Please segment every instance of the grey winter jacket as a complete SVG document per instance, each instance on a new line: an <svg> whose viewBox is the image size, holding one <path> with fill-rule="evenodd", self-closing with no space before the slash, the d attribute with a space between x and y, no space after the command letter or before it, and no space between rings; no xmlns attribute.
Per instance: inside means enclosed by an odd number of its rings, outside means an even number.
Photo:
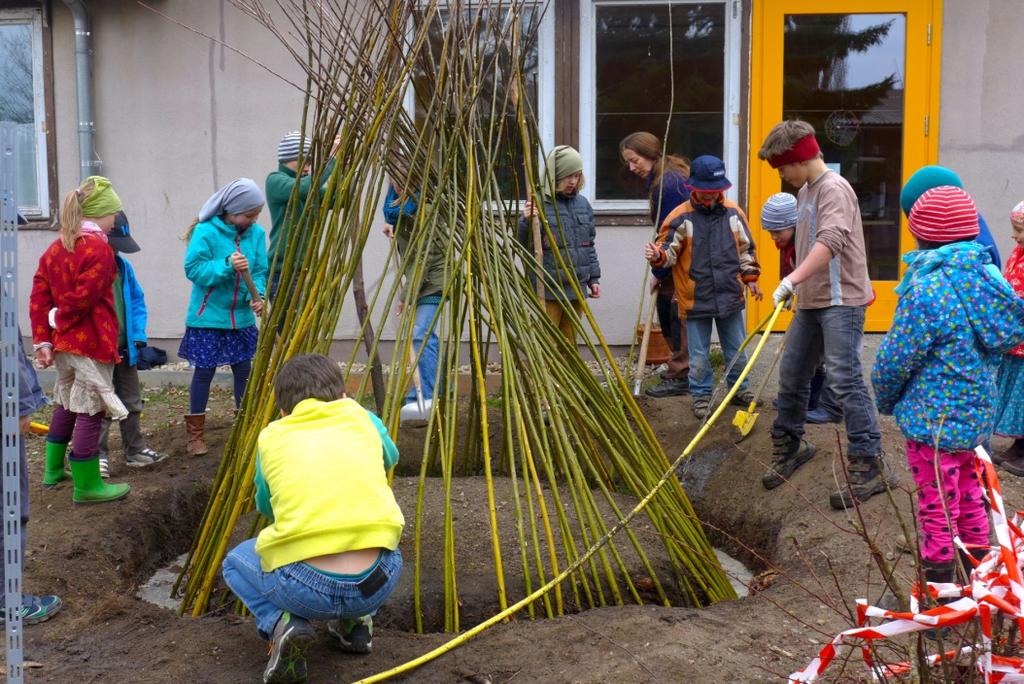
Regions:
<svg viewBox="0 0 1024 684"><path fill-rule="evenodd" d="M561 299L575 300L576 296L572 288L571 275L575 276L584 295L588 297L588 286L599 283L601 274L595 244L596 232L592 207L586 198L578 194L570 195L556 194L554 201L545 198L544 207L545 215L562 258L574 274L569 273L561 268L556 258L542 221L541 229L544 267L546 273L545 282L545 298L550 301ZM519 223L519 239L528 249L533 250L532 228L529 221L521 217Z"/></svg>

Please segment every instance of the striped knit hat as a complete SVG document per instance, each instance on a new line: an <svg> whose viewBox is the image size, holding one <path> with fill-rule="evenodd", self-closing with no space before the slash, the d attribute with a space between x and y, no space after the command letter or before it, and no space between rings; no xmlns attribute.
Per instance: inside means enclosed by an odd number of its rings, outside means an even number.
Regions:
<svg viewBox="0 0 1024 684"><path fill-rule="evenodd" d="M919 239L937 243L947 243L976 237L979 233L978 213L975 203L967 192L954 186L939 186L926 191L917 200L909 212L909 224L910 232Z"/></svg>
<svg viewBox="0 0 1024 684"><path fill-rule="evenodd" d="M761 224L764 229L770 231L779 231L794 227L797 222L797 202L795 197L788 193L779 192L773 195L766 201L761 210Z"/></svg>
<svg viewBox="0 0 1024 684"><path fill-rule="evenodd" d="M1024 201L1020 201L1011 211L1010 217L1013 223L1024 225Z"/></svg>
<svg viewBox="0 0 1024 684"><path fill-rule="evenodd" d="M277 154L279 162L283 163L295 161L299 158L299 147L301 141L302 147L302 152L304 157L309 153L311 146L311 140L307 137L303 137L299 131L293 131L284 135L279 142Z"/></svg>

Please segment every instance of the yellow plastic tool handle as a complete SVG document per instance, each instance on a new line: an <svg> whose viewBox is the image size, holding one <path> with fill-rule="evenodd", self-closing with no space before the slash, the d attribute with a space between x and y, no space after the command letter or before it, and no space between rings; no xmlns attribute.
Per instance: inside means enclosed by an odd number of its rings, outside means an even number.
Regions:
<svg viewBox="0 0 1024 684"><path fill-rule="evenodd" d="M33 421L30 424L29 431L34 434L39 435L44 435L48 434L49 430L49 426L45 424Z"/></svg>

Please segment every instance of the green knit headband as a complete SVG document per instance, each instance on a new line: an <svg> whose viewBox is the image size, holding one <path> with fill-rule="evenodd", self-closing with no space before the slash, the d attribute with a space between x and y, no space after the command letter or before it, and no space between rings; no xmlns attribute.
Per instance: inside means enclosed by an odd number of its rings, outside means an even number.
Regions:
<svg viewBox="0 0 1024 684"><path fill-rule="evenodd" d="M89 218L97 218L115 214L123 209L123 205L119 197L113 188L109 179L101 176L90 176L85 182L92 181L94 185L94 190L88 197L81 201L83 216Z"/></svg>

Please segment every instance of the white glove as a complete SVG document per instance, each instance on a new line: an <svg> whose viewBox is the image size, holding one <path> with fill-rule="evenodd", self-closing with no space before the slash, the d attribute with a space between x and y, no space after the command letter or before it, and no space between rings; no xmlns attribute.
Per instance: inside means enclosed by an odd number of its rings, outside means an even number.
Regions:
<svg viewBox="0 0 1024 684"><path fill-rule="evenodd" d="M786 309L787 308L792 305L790 301L795 292L795 286L788 277L784 277L773 294L773 305L777 307L781 301L787 303Z"/></svg>
<svg viewBox="0 0 1024 684"><path fill-rule="evenodd" d="M49 311L48 318L48 322L50 327L54 329L56 328L56 316L58 309L55 307Z"/></svg>

